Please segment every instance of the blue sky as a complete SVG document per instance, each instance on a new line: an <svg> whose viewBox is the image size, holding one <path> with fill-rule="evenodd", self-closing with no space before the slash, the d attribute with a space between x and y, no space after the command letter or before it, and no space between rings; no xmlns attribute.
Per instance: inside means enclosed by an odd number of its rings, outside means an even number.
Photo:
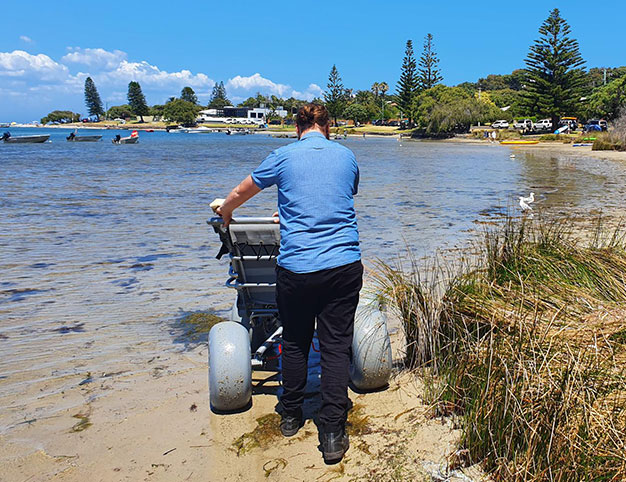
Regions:
<svg viewBox="0 0 626 482"><path fill-rule="evenodd" d="M55 2L38 0L27 2L3 2L0 20L0 121L26 121L38 119L53 109L68 109L84 113L83 88L85 76L92 75L103 99L109 105L124 103L128 81L139 80L150 104L162 103L170 96L179 95L182 86L191 85L206 103L214 81L224 80L231 100L239 101L257 92L308 98L321 94L332 64L336 64L347 88L366 89L375 81L385 81L395 88L406 41L413 38L418 56L425 35L432 32L445 83L450 86L465 81L474 81L491 73L508 73L523 66L523 61L540 25L551 9L558 6L578 39L588 67L626 65L626 44L623 40L623 23L626 16L626 1L602 1L595 10L591 1L572 0L556 5L543 1L506 2L428 1L295 2L291 1L174 2L170 1Z"/></svg>

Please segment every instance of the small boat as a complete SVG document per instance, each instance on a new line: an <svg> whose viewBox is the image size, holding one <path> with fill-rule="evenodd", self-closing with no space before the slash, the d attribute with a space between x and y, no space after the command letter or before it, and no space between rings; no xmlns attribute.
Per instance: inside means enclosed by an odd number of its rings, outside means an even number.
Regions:
<svg viewBox="0 0 626 482"><path fill-rule="evenodd" d="M113 144L119 145L122 144L135 144L137 143L139 139L138 133L135 129L135 131L132 131L131 135L127 137L121 137L119 134L112 140Z"/></svg>
<svg viewBox="0 0 626 482"><path fill-rule="evenodd" d="M574 142L573 147L586 147L593 146L593 143L575 143Z"/></svg>
<svg viewBox="0 0 626 482"><path fill-rule="evenodd" d="M504 140L500 142L500 144L505 145L534 145L539 143L539 141L537 140Z"/></svg>
<svg viewBox="0 0 626 482"><path fill-rule="evenodd" d="M209 128L205 126L199 126L201 127L190 129L185 129L185 132L188 133L196 134L203 133L211 133L215 132L214 129Z"/></svg>
<svg viewBox="0 0 626 482"><path fill-rule="evenodd" d="M102 136L103 135L88 135L80 136L75 133L76 132L73 132L66 138L68 142L96 142L101 140Z"/></svg>
<svg viewBox="0 0 626 482"><path fill-rule="evenodd" d="M227 129L226 132L227 135L246 135L251 133L252 132L248 129L239 129L235 130Z"/></svg>
<svg viewBox="0 0 626 482"><path fill-rule="evenodd" d="M49 139L50 135L37 135L21 136L13 137L9 132L5 132L0 139L7 143L44 143Z"/></svg>
<svg viewBox="0 0 626 482"><path fill-rule="evenodd" d="M148 133L154 132L154 129L144 129L144 132L150 132Z"/></svg>

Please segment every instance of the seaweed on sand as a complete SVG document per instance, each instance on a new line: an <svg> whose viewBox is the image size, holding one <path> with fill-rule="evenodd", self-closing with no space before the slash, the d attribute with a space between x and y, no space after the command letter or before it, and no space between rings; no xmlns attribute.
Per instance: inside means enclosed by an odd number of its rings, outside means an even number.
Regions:
<svg viewBox="0 0 626 482"><path fill-rule="evenodd" d="M212 327L218 323L224 321L224 318L214 313L198 311L199 312L188 313L180 319L180 324L185 328L187 336L192 340L196 340L202 336L208 334Z"/></svg>
<svg viewBox="0 0 626 482"><path fill-rule="evenodd" d="M78 413L72 416L79 420L74 424L70 430L72 432L80 432L85 430L93 424L90 421L90 415L88 414Z"/></svg>
<svg viewBox="0 0 626 482"><path fill-rule="evenodd" d="M270 413L256 419L257 425L252 431L243 434L232 443L232 449L236 452L238 456L243 455L255 448L259 448L264 449L270 446L272 442L282 437L280 430L280 416L275 413Z"/></svg>

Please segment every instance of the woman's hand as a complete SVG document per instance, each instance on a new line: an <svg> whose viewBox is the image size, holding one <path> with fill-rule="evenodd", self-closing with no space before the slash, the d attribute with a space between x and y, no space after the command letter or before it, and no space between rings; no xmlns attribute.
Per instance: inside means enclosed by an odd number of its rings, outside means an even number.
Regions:
<svg viewBox="0 0 626 482"><path fill-rule="evenodd" d="M221 206L216 209L216 213L220 216L222 217L224 227L228 227L232 219L232 211L224 210Z"/></svg>
<svg viewBox="0 0 626 482"><path fill-rule="evenodd" d="M279 223L280 221L279 217L279 213L278 212L274 212L272 215L273 218L275 223Z"/></svg>

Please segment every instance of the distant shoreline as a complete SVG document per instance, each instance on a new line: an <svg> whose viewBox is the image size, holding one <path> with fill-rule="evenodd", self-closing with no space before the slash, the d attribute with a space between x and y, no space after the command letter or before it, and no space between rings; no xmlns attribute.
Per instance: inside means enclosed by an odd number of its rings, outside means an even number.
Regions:
<svg viewBox="0 0 626 482"><path fill-rule="evenodd" d="M534 150L551 151L555 154L583 156L592 157L601 160L613 160L626 162L626 152L620 151L592 151L590 146L583 146L575 147L571 144L563 143L559 141L542 141L538 144L529 146L508 146L513 153L517 150L522 150L529 153ZM95 125L91 124L74 123L70 124L43 126L39 126L31 124L19 124L8 127L23 128L38 128L96 130L144 130L165 131L165 123L124 124L120 125L106 124ZM487 146L501 145L498 143L494 144L482 139L461 135L446 139L413 139L407 135L401 141L412 142L439 142L455 144L470 144L474 145L481 144ZM233 129L245 128L250 129L252 134L259 135L284 135L291 138L290 134L295 134L295 128L286 127L259 129L241 125L218 125L210 124L205 127L220 129L235 128ZM346 135L351 138L362 138L364 133L366 138L393 138L400 140L401 132L394 131L384 132L371 132L364 130L357 133L352 132ZM331 134L331 139L336 135L342 138L342 134Z"/></svg>

